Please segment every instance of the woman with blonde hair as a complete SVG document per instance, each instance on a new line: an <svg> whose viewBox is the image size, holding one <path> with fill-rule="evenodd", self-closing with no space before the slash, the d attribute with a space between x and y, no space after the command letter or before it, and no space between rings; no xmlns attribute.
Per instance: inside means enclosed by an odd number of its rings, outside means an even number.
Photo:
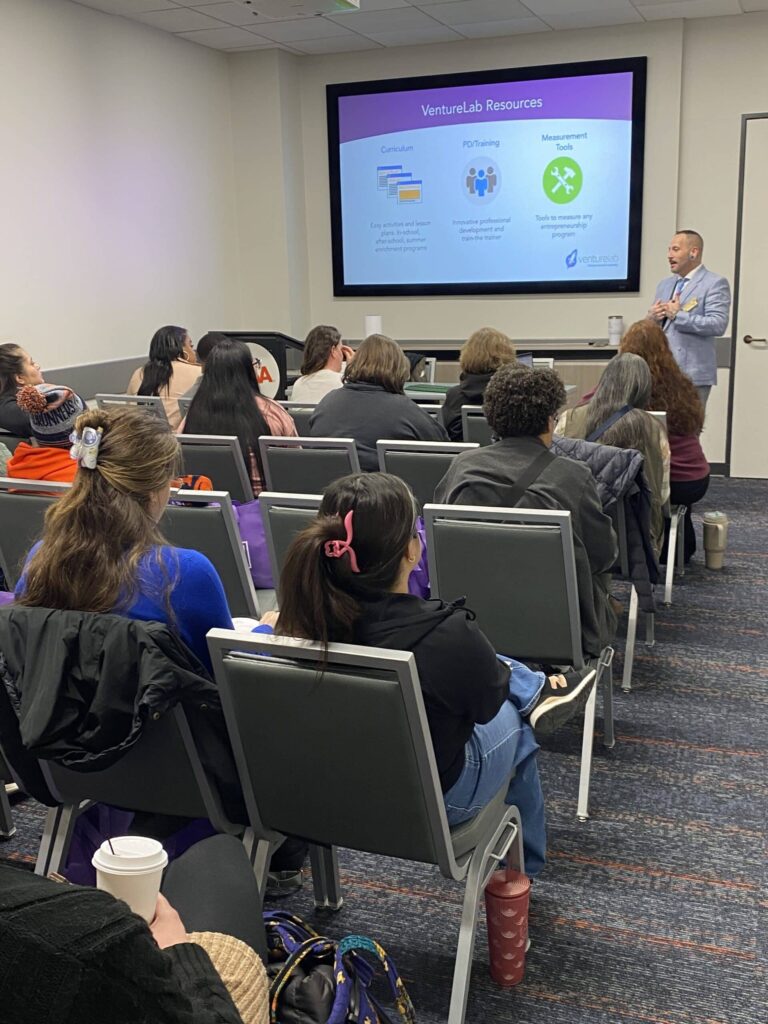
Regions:
<svg viewBox="0 0 768 1024"><path fill-rule="evenodd" d="M461 349L459 361L461 369L459 385L449 390L440 413L440 421L446 429L451 440L459 441L463 440L461 414L462 405L482 405L486 387L490 379L499 367L516 361L516 351L513 342L499 330L484 326L473 333Z"/></svg>
<svg viewBox="0 0 768 1024"><path fill-rule="evenodd" d="M343 387L326 395L310 417L310 435L317 437L350 437L355 440L362 470L374 472L378 470L377 439L439 441L447 439L444 429L404 393L404 386L410 377L410 364L402 349L391 339L382 335L371 335L363 342L346 370Z"/></svg>
<svg viewBox="0 0 768 1024"><path fill-rule="evenodd" d="M696 550L696 537L691 515L691 506L702 499L707 492L710 478L710 468L699 440L704 422L704 409L696 387L691 380L680 368L672 354L665 334L658 324L648 320L641 320L631 326L621 341L620 353L632 353L644 359L650 370L652 384L649 409L665 412L670 453L670 500L673 505L684 505L686 509L684 524L684 558L687 563Z"/></svg>

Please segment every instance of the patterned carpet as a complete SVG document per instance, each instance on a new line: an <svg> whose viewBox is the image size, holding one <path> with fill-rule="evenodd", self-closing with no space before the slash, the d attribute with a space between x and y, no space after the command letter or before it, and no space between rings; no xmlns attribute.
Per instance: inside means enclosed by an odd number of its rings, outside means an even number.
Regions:
<svg viewBox="0 0 768 1024"><path fill-rule="evenodd" d="M716 480L698 512L720 508L732 519L726 569L708 573L699 557L674 590L674 605L657 615L655 648L637 647L634 693L616 695L617 745L609 754L599 749L594 762L590 822L575 820L579 731L576 725L560 733L540 756L549 817L550 864L534 887L530 927L532 943L524 982L513 991L498 990L488 977L486 940L481 922L466 1024L513 1021L522 1024L764 1024L768 1019L766 992L766 790L768 643L765 638L764 594L768 575L768 483ZM432 869L342 851L342 876L346 905L337 915L313 913L309 888L283 903L334 936L356 931L376 937L392 955L411 990L420 1023L435 1024L446 1019L461 892ZM42 822L41 808L28 799L15 807L19 834L0 846L0 855L29 860L36 848Z"/></svg>

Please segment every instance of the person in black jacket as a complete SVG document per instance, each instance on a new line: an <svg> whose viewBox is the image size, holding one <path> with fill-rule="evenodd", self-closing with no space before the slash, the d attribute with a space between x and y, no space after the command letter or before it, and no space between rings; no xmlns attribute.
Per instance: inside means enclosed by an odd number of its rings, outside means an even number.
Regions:
<svg viewBox="0 0 768 1024"><path fill-rule="evenodd" d="M484 410L491 429L500 439L496 443L459 454L435 489L435 503L565 510L571 513L584 654L596 657L615 635L616 615L609 598L611 573L619 552L610 517L604 513L593 477L586 465L550 453L556 414L566 400L565 388L554 370L534 370L511 363L498 369L485 391ZM520 495L517 481L535 465L536 474Z"/></svg>
<svg viewBox="0 0 768 1024"><path fill-rule="evenodd" d="M21 437L29 437L31 433L29 415L17 405L16 399L19 389L25 385L39 385L43 383L43 377L40 367L24 349L13 343L0 344L0 429Z"/></svg>
<svg viewBox="0 0 768 1024"><path fill-rule="evenodd" d="M371 335L364 341L347 367L342 388L334 390L323 398L309 419L310 436L319 437L354 438L362 470L373 472L379 470L376 443L379 439L401 440L445 441L447 436L444 429L403 392L410 375L410 365L404 353L393 340L382 335Z"/></svg>
<svg viewBox="0 0 768 1024"><path fill-rule="evenodd" d="M446 392L445 401L440 411L440 420L452 441L463 441L461 410L462 405L482 405L486 387L498 367L517 361L515 346L507 336L494 328L484 327L474 332L461 349L459 360L461 369L460 384Z"/></svg>
<svg viewBox="0 0 768 1024"><path fill-rule="evenodd" d="M240 953L241 964L254 964L249 972L236 967L230 980L247 988L240 991L247 1005L261 996L263 974L256 969L255 953L266 957L265 937L261 928L261 901L253 872L241 843L232 836L215 836L200 843L168 868L163 886L173 902L159 895L154 920L148 925L124 903L105 892L46 879L11 864L0 864L0 959L5 967L0 978L0 1019L18 1024L106 1024L242 1024L242 1019L213 960L219 959L215 943L210 944L211 957L200 943L209 941L201 932L216 932L234 937L251 947L228 945ZM268 1016L266 982L263 978L264 1019ZM226 974L230 967L224 959L219 965Z"/></svg>
<svg viewBox="0 0 768 1024"><path fill-rule="evenodd" d="M526 873L536 875L544 865L546 844L543 801L536 759L537 746L531 726L545 732L557 727L586 699L595 670L546 677L511 659L499 657L474 621L474 613L458 604L424 600L408 593L408 578L421 554L416 528L418 509L408 486L397 477L380 473L351 475L326 488L317 519L295 538L286 557L280 588L282 599L277 631L287 637L353 643L414 652L449 823L455 825L474 817L508 782L507 802L518 807L523 824Z"/></svg>

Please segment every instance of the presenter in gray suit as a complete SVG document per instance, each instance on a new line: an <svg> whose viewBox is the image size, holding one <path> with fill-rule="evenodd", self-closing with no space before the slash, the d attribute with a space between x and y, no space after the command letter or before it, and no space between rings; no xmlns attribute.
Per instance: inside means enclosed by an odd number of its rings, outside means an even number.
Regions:
<svg viewBox="0 0 768 1024"><path fill-rule="evenodd" d="M683 371L691 378L705 406L712 386L716 384L717 374L716 338L723 334L728 324L731 299L730 288L727 279L708 270L702 263L703 239L696 231L682 230L675 234L668 248L668 260L672 274L657 285L654 304L647 315L659 323L666 334L672 353Z"/></svg>

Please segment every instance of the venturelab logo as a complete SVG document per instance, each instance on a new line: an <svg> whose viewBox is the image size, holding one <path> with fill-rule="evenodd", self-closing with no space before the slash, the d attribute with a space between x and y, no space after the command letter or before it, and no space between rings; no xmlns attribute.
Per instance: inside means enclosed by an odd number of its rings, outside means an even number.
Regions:
<svg viewBox="0 0 768 1024"><path fill-rule="evenodd" d="M574 249L567 255L565 259L566 267L570 269L574 267L578 260L578 249Z"/></svg>

